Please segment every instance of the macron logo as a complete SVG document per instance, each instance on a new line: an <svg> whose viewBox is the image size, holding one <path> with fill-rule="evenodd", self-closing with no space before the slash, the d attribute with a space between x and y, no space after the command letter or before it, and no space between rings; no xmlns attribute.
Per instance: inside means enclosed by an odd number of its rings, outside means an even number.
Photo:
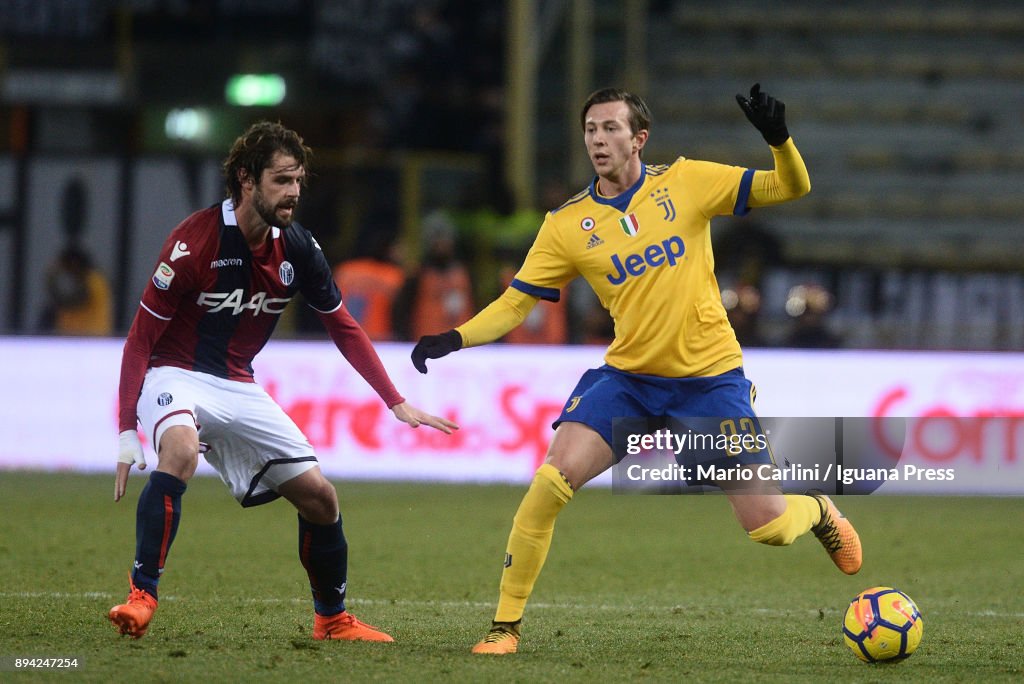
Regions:
<svg viewBox="0 0 1024 684"><path fill-rule="evenodd" d="M235 266L243 266L245 262L240 258L224 258L211 261L210 266L211 269L217 269L222 267Z"/></svg>
<svg viewBox="0 0 1024 684"><path fill-rule="evenodd" d="M177 241L173 248L169 258L171 262L173 262L180 258L191 254L186 243L179 241Z"/></svg>

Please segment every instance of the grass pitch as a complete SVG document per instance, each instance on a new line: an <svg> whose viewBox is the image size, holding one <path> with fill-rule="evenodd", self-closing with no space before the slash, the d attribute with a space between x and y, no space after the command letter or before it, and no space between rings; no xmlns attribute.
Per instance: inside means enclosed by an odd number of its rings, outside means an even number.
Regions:
<svg viewBox="0 0 1024 684"><path fill-rule="evenodd" d="M581 491L559 518L551 553L528 607L519 655L504 657L471 656L468 650L490 625L510 519L525 489L521 487L357 483L337 482L350 548L349 606L353 614L392 633L395 644L325 643L311 640L312 610L306 577L298 561L295 511L283 501L243 511L216 479L196 478L183 499L183 518L161 585L160 607L145 639L119 637L104 617L110 606L124 599L134 548L135 501L145 479L133 475L127 499L112 503L113 476L0 472L0 663L15 657L78 657L77 681L113 681L537 681L1019 681L1024 674L1022 574L1024 511L1019 498L846 497L837 503L857 526L865 546L865 567L857 577L839 574L812 536L784 549L761 547L746 540L722 496L623 496L599 489ZM900 587L917 602L926 621L922 646L909 660L893 665L862 665L841 642L841 620L848 601L862 589L881 584Z"/></svg>

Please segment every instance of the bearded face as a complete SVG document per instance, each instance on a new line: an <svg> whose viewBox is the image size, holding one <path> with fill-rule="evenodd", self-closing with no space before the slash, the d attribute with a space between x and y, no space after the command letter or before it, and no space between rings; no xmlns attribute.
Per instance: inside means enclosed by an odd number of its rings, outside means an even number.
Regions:
<svg viewBox="0 0 1024 684"><path fill-rule="evenodd" d="M305 170L293 156L278 152L274 156L267 168L263 172L258 183L254 184L252 197L253 207L263 222L270 226L287 227L292 223L301 192L301 188L305 177Z"/></svg>

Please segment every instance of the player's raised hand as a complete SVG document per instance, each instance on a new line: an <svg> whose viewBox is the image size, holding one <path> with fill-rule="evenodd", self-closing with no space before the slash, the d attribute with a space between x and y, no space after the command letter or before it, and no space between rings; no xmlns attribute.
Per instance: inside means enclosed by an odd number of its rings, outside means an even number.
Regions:
<svg viewBox="0 0 1024 684"><path fill-rule="evenodd" d="M748 119L761 133L768 144L774 146L782 145L790 136L785 121L785 107L784 103L761 91L759 83L755 83L750 90L749 98L738 94L735 98Z"/></svg>
<svg viewBox="0 0 1024 684"><path fill-rule="evenodd" d="M145 470L146 464L143 449L136 430L127 430L119 433L119 451L117 461L114 498L115 502L119 501L125 494L129 472L132 465L137 463L139 470Z"/></svg>
<svg viewBox="0 0 1024 684"><path fill-rule="evenodd" d="M458 430L459 426L450 420L429 414L406 402L403 402L390 408L397 419L415 428L421 425L427 425L443 432L446 434L451 434L452 430Z"/></svg>
<svg viewBox="0 0 1024 684"><path fill-rule="evenodd" d="M428 372L426 364L426 359L438 359L462 348L462 338L460 333L453 329L437 335L428 335L421 337L411 353L412 363L419 372L424 374Z"/></svg>

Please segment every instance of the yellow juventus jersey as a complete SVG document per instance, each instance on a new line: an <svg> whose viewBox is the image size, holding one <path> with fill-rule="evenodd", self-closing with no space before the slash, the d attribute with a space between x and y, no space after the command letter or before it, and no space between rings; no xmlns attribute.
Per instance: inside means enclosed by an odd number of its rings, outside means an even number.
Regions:
<svg viewBox="0 0 1024 684"><path fill-rule="evenodd" d="M644 165L640 180L628 191L612 199L598 195L595 183L547 215L535 241L511 287L531 296L557 301L560 289L578 274L587 280L615 321L615 337L606 354L606 363L624 371L668 377L714 376L742 365L741 351L722 304L715 275L710 233L710 218L717 215L746 213L754 170L680 157L671 165Z"/></svg>

